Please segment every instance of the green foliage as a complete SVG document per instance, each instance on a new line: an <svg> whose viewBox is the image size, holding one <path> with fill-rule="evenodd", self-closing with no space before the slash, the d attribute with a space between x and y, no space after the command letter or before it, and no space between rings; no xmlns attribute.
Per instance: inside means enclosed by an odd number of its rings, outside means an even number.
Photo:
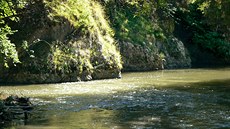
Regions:
<svg viewBox="0 0 230 129"><path fill-rule="evenodd" d="M223 31L227 32L229 28L230 24L230 1L228 0L195 0L193 4L197 4L198 6L198 8L206 18L207 25L208 24L209 24L211 28L220 31L224 32ZM229 35L229 32L228 33Z"/></svg>
<svg viewBox="0 0 230 129"><path fill-rule="evenodd" d="M207 32L202 35L201 35L197 33L196 32L194 36L193 37L193 42L198 44L202 46L202 47L211 51L214 53L215 53L219 56L224 57L227 61L230 57L230 43L225 40L224 39L219 33L215 32Z"/></svg>
<svg viewBox="0 0 230 129"><path fill-rule="evenodd" d="M225 31L227 30L222 27L228 28L228 27L227 23L221 21L222 13L219 12L225 11L220 8L220 4L224 1L219 0L220 3L217 1L202 0L198 1L198 0L190 4L186 10L181 8L177 12L176 16L178 19L178 21L186 30L190 32L192 36L191 39L192 43L197 44L204 49L208 50L209 51L222 58L224 58L229 61L230 57L230 43L227 39L228 37L229 31ZM214 8L213 2L217 4ZM218 20L215 18L219 17L220 19ZM212 18L209 16L213 15L213 17ZM212 10L212 11L208 13L208 11Z"/></svg>
<svg viewBox="0 0 230 129"><path fill-rule="evenodd" d="M76 72L79 74L81 74L83 71L83 69L90 71L92 68L91 64L87 62L89 58L83 56L88 54L84 54L76 53L75 50L67 45L64 45L64 44L60 42L56 42L56 43L52 45L51 50L51 55L52 60L47 60L51 62L48 62L48 64L53 64L53 71L60 73L66 73L70 74L74 72ZM80 51L83 52L85 51Z"/></svg>
<svg viewBox="0 0 230 129"><path fill-rule="evenodd" d="M0 3L0 66L9 67L9 63L11 63L15 64L20 62L18 58L18 54L16 50L15 44L10 41L8 36L12 34L17 31L12 31L10 27L7 24L8 21L16 21L18 20L15 9L21 7L21 4L18 4L22 2L23 1L5 0L1 0Z"/></svg>
<svg viewBox="0 0 230 129"><path fill-rule="evenodd" d="M57 15L65 18L69 20L74 26L74 27L79 28L84 32L86 33L89 31L97 35L97 34L101 34L101 36L103 36L107 38L109 38L108 36L114 35L112 30L109 26L107 21L105 20L102 6L97 2L89 0L73 0L63 1L61 5L59 2L59 0L55 0L51 1L46 1L47 6L51 8L54 11L48 15L51 19L55 19Z"/></svg>
<svg viewBox="0 0 230 129"><path fill-rule="evenodd" d="M13 7L14 7L14 5L13 1L9 0L10 1L6 0L1 0L0 3L0 24L4 24L5 22L3 18L9 17L11 20L15 20L17 18L15 17L13 16L17 13L16 12Z"/></svg>
<svg viewBox="0 0 230 129"><path fill-rule="evenodd" d="M27 14L20 15L20 23L18 26L19 33L14 35L17 41L20 41L17 45L20 51L19 56L22 63L17 70L21 72L28 72L32 74L43 74L45 73L62 75L64 74L69 75L73 74L77 76L81 76L81 74L85 74L85 72L92 73L96 66L100 65L99 69L111 68L113 70L122 69L120 53L117 49L113 36L115 34L109 25L104 13L103 7L98 2L91 0L63 0L60 4L60 0L39 0L31 4L28 4L24 10ZM47 36L43 36L45 31L36 31L39 30L45 30L50 27L52 31L46 31L48 34L53 33L52 29L61 26L68 27L67 29L57 33L64 36L60 38L55 35ZM21 40L26 40L29 39L28 42ZM23 66L23 70L19 68Z"/></svg>
<svg viewBox="0 0 230 129"><path fill-rule="evenodd" d="M120 55L116 48L114 39L113 38L114 33L109 24L104 13L104 9L98 2L90 0L73 0L63 1L61 5L57 0L51 1L46 1L47 6L48 6L54 11L48 15L52 19L59 17L63 17L67 19L80 33L77 35L83 35L84 39L88 34L94 43L96 48L90 48L87 50L79 50L81 54L75 54L71 56L67 54L68 56L63 56L61 57L70 60L74 59L76 64L78 64L80 73L85 69L89 71L92 69L93 65L98 65L90 58L95 57L101 57L99 58L105 57L102 61L106 62L111 67L116 67L116 65L118 69L122 69ZM62 59L56 58L55 64L60 64L56 67L64 67ZM61 50L57 50L55 54L61 55L59 54L66 55L65 51ZM83 41L79 40L80 44L85 44L89 41ZM93 57L83 56L87 54Z"/></svg>
<svg viewBox="0 0 230 129"><path fill-rule="evenodd" d="M111 0L106 2L106 5L107 13L109 16L111 23L115 30L115 37L120 40L127 41L132 42L130 43L145 45L145 42L154 42L156 38L161 39L165 39L165 35L164 35L163 31L155 21L157 20L155 19L154 18L154 14L153 14L156 8L156 4L154 2L142 0L121 1L115 1Z"/></svg>
<svg viewBox="0 0 230 129"><path fill-rule="evenodd" d="M11 27L5 26L2 28L0 28L0 64L3 64L4 67L9 67L9 63L11 62L15 64L20 62L18 58L18 55L14 44L9 40L8 35L13 33L13 31L9 28Z"/></svg>

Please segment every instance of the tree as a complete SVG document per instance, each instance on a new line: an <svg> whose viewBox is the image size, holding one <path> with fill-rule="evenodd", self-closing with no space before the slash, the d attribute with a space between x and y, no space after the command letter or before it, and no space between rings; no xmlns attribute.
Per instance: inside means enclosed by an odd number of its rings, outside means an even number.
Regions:
<svg viewBox="0 0 230 129"><path fill-rule="evenodd" d="M194 4L198 4L199 5L198 9L202 12L206 19L206 23L215 31L224 33L226 38L230 39L230 5L230 1L228 0L195 0Z"/></svg>
<svg viewBox="0 0 230 129"><path fill-rule="evenodd" d="M5 0L0 0L0 68L3 67L9 67L9 63L11 63L15 64L20 62L18 58L18 55L16 49L15 44L10 41L8 36L17 31L12 31L10 27L7 24L7 22L8 20L15 21L17 20L16 13L15 9L12 7L15 7L15 1Z"/></svg>

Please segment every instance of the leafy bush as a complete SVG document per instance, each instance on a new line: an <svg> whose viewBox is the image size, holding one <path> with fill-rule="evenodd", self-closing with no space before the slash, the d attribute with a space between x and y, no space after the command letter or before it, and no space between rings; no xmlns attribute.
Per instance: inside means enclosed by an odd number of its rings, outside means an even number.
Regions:
<svg viewBox="0 0 230 129"><path fill-rule="evenodd" d="M15 44L11 43L11 42L8 37L8 35L13 33L14 31L11 30L10 27L6 26L2 27L4 28L0 28L0 64L4 66L5 67L9 67L9 63L11 62L15 64L20 62L18 58L18 55L16 49Z"/></svg>
<svg viewBox="0 0 230 129"><path fill-rule="evenodd" d="M214 22L213 20L220 15L219 13L213 14L211 15L215 15L217 16L212 18L214 19L210 19L210 17L209 17L211 14L208 15L206 11L209 10L210 12L212 6L209 7L209 4L204 2L205 1L197 1L193 3L190 3L186 9L184 8L178 8L178 10L176 14L175 15L178 23L183 26L184 29L185 27L186 32L191 33L191 40L190 38L191 43L196 44L202 48L213 53L221 58L225 58L224 59L229 61L230 59L230 44L229 40L226 39L229 38L223 35L228 35L229 32L224 30L225 29L218 29L217 30L218 26L224 27L222 26L226 26L226 23L220 23L219 25L219 21ZM214 7L212 11L217 10Z"/></svg>
<svg viewBox="0 0 230 129"><path fill-rule="evenodd" d="M202 46L202 47L211 51L214 53L218 54L217 55L225 58L228 59L230 58L230 43L225 40L219 33L215 32L207 32L203 34L202 35L197 33L194 34L193 38L193 42L198 44Z"/></svg>
<svg viewBox="0 0 230 129"><path fill-rule="evenodd" d="M17 16L18 15L16 11L18 9L23 8L26 2L26 0L1 0L0 3L0 67L6 67L8 68L10 63L14 64L15 65L20 62L18 58L18 52L17 52L15 44L11 42L10 38L9 40L9 35L11 35L16 32L11 29L11 27L9 27L8 23L12 21L16 21L17 22L19 20Z"/></svg>
<svg viewBox="0 0 230 129"><path fill-rule="evenodd" d="M160 39L164 39L165 37L163 31L159 25L156 21L157 21L156 17L154 17L154 13L156 9L157 4L153 2L142 0L121 1L118 1L110 0L106 2L105 3L107 14L115 31L115 36L118 40L127 41L136 44L145 45L145 42L154 42L156 38Z"/></svg>

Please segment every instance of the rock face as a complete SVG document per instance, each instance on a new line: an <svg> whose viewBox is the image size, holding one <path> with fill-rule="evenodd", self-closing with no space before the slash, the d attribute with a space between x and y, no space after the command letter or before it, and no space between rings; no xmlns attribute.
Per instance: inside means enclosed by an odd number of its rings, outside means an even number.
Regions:
<svg viewBox="0 0 230 129"><path fill-rule="evenodd" d="M168 41L166 46L164 50L162 51L164 51L166 63L165 64L165 68L171 69L174 68L190 68L191 66L191 62L192 64L191 60L190 55L187 49L182 42L183 41L181 41L174 37L170 37L169 41Z"/></svg>
<svg viewBox="0 0 230 129"><path fill-rule="evenodd" d="M76 6L80 2L70 3L66 1L62 3L45 3L41 0L29 6L25 10L30 13L24 13L20 18L21 22L14 26L19 32L14 35L14 39L19 47L19 56L21 63L16 66L12 66L9 68L0 68L0 82L5 83L51 83L73 81L79 81L83 80L86 81L94 79L119 78L121 69L122 68L120 54L114 41L112 32L104 16L101 6L97 2L85 0L84 6L87 6L87 9ZM64 5L65 7L70 6L78 12L63 14L58 10ZM21 45L28 46L24 49L21 49ZM64 10L67 12L72 10ZM23 45L22 41L26 41ZM83 16L80 15L87 15L87 17ZM51 5L55 4L55 6Z"/></svg>
<svg viewBox="0 0 230 129"><path fill-rule="evenodd" d="M188 52L183 43L175 37L174 33L175 29L176 22L173 16L176 10L173 4L162 4L165 2L143 1L130 2L128 1L109 1L107 5L107 14L108 14L113 27L116 31L115 32L116 39L119 41L120 51L122 56L123 64L123 71L141 71L154 70L168 68L187 68L191 67L191 60ZM176 2L175 5L179 3L181 2Z"/></svg>
<svg viewBox="0 0 230 129"><path fill-rule="evenodd" d="M155 44L151 44L151 48L147 46L134 45L131 43L125 42L121 42L120 45L120 49L122 57L124 63L123 66L123 70L126 71L140 71L155 70L167 68L167 69L178 68L187 68L191 67L191 60L188 52L183 43L176 38L175 37L171 37L165 42L155 42Z"/></svg>
<svg viewBox="0 0 230 129"><path fill-rule="evenodd" d="M144 71L151 70L162 69L162 64L160 63L161 61L160 57L153 51L149 49L146 46L146 48L139 45L135 45L131 43L127 42L121 42L120 45L120 49L122 57L123 63L123 70L126 71Z"/></svg>
<svg viewBox="0 0 230 129"><path fill-rule="evenodd" d="M12 36L12 40L16 45L21 63L16 66L11 65L9 69L0 65L0 83L50 83L75 81L112 78L121 78L122 60L123 62L123 71L141 71L177 68L187 68L191 67L191 60L187 51L182 42L173 36L174 26L174 22L170 19L159 22L156 19L155 23L145 27L145 23L150 23L150 21L139 17L140 24L136 23L135 17L131 17L130 22L126 23L133 23L124 30L128 34L129 30L137 36L139 36L147 43L133 43L117 38L119 44L120 52L114 38L114 32L111 28L105 16L103 8L99 2L91 0L71 1L73 0L64 1L61 3L54 1L37 0L33 3L27 5L23 10L19 10L20 18L20 22L10 26L11 28L19 31ZM133 36L127 35L127 38L134 38ZM136 34L138 29L141 33ZM142 31L140 30L144 27L146 28ZM125 14L125 12L119 12ZM154 28L156 30L150 30Z"/></svg>

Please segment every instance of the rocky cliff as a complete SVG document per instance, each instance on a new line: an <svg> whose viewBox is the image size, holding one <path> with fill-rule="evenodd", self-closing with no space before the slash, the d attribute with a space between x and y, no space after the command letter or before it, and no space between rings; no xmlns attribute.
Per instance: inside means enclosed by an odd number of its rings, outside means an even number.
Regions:
<svg viewBox="0 0 230 129"><path fill-rule="evenodd" d="M139 71L160 70L164 69L183 68L190 68L191 66L191 61L189 53L182 42L176 38L174 37L170 37L167 42L161 43L163 42L156 42L155 44L151 44L151 49L147 46L135 45L131 43L127 42L121 42L120 45L120 50L124 64L123 65L124 68L123 71Z"/></svg>
<svg viewBox="0 0 230 129"><path fill-rule="evenodd" d="M123 65L123 71L139 71L156 70L178 68L188 68L205 64L216 63L224 64L230 61L230 47L228 39L229 33L228 22L223 22L219 28L215 20L210 23L206 23L209 18L205 8L201 8L205 3L197 1L190 2L178 1L158 1L132 0L128 1L106 0L34 0L30 0L20 8L16 9L17 19L10 22L6 21L13 30L18 30L13 35L9 36L10 40L14 43L17 49L19 59L21 63L9 63L9 68L4 67L4 65L0 63L0 82L7 83L47 83L88 80L110 78L117 78L121 77L120 73ZM11 62L10 58L2 59L7 62ZM222 13L228 13L226 8ZM207 9L212 7L207 5ZM219 11L219 7L214 9Z"/></svg>
<svg viewBox="0 0 230 129"><path fill-rule="evenodd" d="M191 68L191 61L190 57L189 52L185 47L182 41L174 36L175 25L175 21L172 16L172 14L175 10L175 7L166 2L153 2L143 1L133 2L135 1L128 2L122 1L118 2L112 0L105 5L107 13L111 21L111 25L115 31L115 37L119 42L120 46L120 50L124 64L123 65L123 71L142 71L151 70L179 68Z"/></svg>
<svg viewBox="0 0 230 129"><path fill-rule="evenodd" d="M120 77L120 72L122 67L121 62L120 54L113 38L113 32L105 18L104 12L101 5L97 2L89 0L77 1L65 1L61 2L56 0L48 1L39 0L29 4L19 12L24 12L20 16L20 22L12 24L12 28L18 30L12 37L17 46L19 57L21 63L14 66L10 66L10 68L1 68L0 82L9 83L48 83L72 81L76 81Z"/></svg>

